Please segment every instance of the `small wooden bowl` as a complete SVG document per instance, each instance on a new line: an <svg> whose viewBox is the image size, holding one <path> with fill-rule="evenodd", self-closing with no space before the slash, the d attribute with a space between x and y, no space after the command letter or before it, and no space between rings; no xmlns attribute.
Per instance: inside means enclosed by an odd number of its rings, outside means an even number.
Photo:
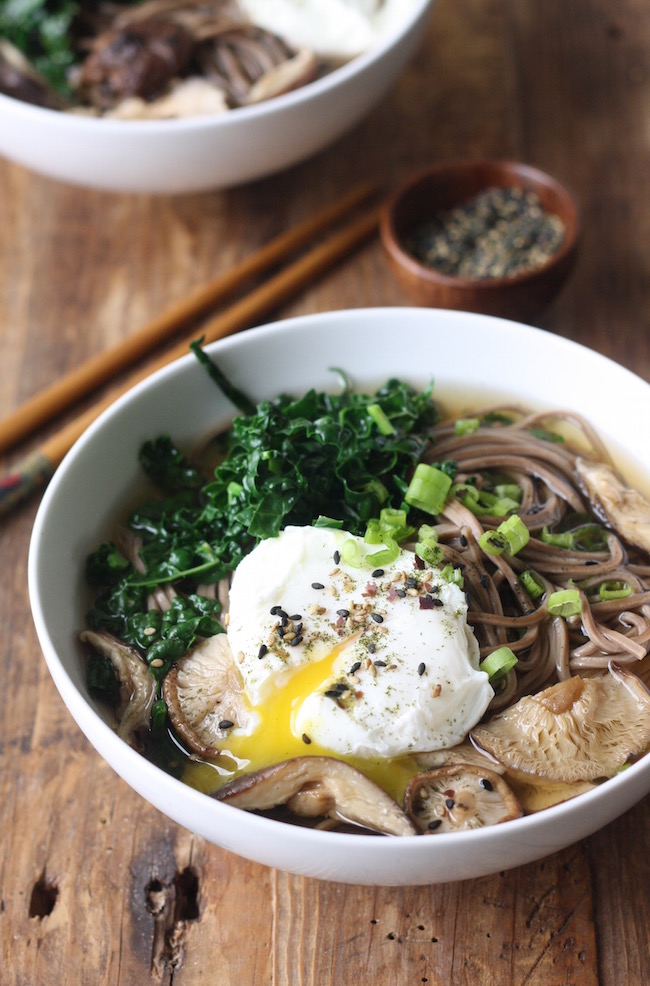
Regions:
<svg viewBox="0 0 650 986"><path fill-rule="evenodd" d="M458 309L490 314L523 321L531 320L553 299L563 285L574 263L580 226L577 206L568 191L548 174L526 164L496 160L459 160L440 164L418 175L395 192L383 209L380 226L382 240L390 266L399 282L414 303L423 306ZM404 238L412 229L441 210L446 210L473 198L489 187L516 187L536 193L544 210L560 217L565 226L565 238L560 248L545 264L531 271L498 278L474 279L443 274L418 259L405 249Z"/></svg>

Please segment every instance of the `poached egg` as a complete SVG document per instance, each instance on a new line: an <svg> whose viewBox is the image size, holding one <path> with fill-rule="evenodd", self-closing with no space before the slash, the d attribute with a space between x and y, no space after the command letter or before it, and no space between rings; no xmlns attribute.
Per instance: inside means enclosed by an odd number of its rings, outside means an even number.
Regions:
<svg viewBox="0 0 650 986"><path fill-rule="evenodd" d="M397 797L414 766L407 764L410 753L450 747L460 743L482 716L494 694L486 674L478 670L479 648L466 618L467 604L463 592L434 569L420 569L414 553L402 549L393 563L373 568L372 557L379 547L338 529L289 526L276 537L261 541L237 568L230 589L228 638L251 711L247 729L233 728L225 746L238 765L249 770L305 754L338 756L358 766ZM343 561L345 542L355 543L355 566Z"/></svg>

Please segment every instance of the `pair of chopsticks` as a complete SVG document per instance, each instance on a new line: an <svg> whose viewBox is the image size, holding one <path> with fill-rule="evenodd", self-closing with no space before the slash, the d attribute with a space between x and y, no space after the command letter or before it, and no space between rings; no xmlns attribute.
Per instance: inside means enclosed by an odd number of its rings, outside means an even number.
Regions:
<svg viewBox="0 0 650 986"><path fill-rule="evenodd" d="M91 358L30 399L0 422L0 453L5 452L101 385L115 376L245 288L252 280L272 270L375 198L378 192L376 185L369 183L357 187L298 226L280 235L224 273L173 305L134 334L110 349ZM378 227L380 207L375 204L240 297L163 355L148 362L144 369L131 375L125 383L72 420L0 478L0 515L7 513L16 505L48 482L68 450L98 415L120 395L150 374L188 352L190 341L200 335L205 345L249 327L341 260L375 233Z"/></svg>

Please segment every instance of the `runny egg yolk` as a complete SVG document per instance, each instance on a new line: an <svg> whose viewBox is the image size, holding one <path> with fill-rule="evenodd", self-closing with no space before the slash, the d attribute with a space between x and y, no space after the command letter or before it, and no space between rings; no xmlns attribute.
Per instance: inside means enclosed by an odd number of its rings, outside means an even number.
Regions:
<svg viewBox="0 0 650 986"><path fill-rule="evenodd" d="M355 634L336 646L320 661L306 664L294 671L282 685L277 686L254 712L259 719L255 729L249 736L231 736L227 745L229 751L239 760L247 760L247 772L292 758L306 755L334 755L330 749L295 731L295 718L298 708L308 696L323 689L325 683L331 678L336 660L349 644L359 637ZM401 798L407 779L418 770L411 758L405 757L393 760L345 757L346 761L356 766L396 798Z"/></svg>
<svg viewBox="0 0 650 986"><path fill-rule="evenodd" d="M401 800L408 779L419 770L412 757L404 756L392 759L351 756L342 757L309 737L295 731L295 714L307 696L322 689L331 677L336 660L351 642L360 636L355 634L336 646L322 660L305 664L295 670L273 689L259 705L251 707L255 724L253 730L246 734L233 732L225 744L218 762L213 765L192 763L187 767L185 781L206 791L212 790L241 773L248 773L288 759L303 756L338 756L362 771L396 799Z"/></svg>

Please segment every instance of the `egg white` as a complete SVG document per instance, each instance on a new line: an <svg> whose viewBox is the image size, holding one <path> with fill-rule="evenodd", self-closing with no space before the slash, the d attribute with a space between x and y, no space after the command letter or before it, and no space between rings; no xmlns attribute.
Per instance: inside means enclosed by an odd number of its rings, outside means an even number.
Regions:
<svg viewBox="0 0 650 986"><path fill-rule="evenodd" d="M354 540L364 558L378 549L342 530L308 527L288 527L275 538L264 540L241 562L233 577L230 594L228 636L253 714L247 734L234 729L229 745L238 756L269 762L302 753L330 753L353 761L366 760L384 764L414 752L450 747L460 742L483 714L494 694L486 674L478 670L478 646L466 619L467 605L462 590L441 578L439 572L418 570L413 552L401 551L396 561L373 573L372 562L358 569L342 561L344 542Z"/></svg>

